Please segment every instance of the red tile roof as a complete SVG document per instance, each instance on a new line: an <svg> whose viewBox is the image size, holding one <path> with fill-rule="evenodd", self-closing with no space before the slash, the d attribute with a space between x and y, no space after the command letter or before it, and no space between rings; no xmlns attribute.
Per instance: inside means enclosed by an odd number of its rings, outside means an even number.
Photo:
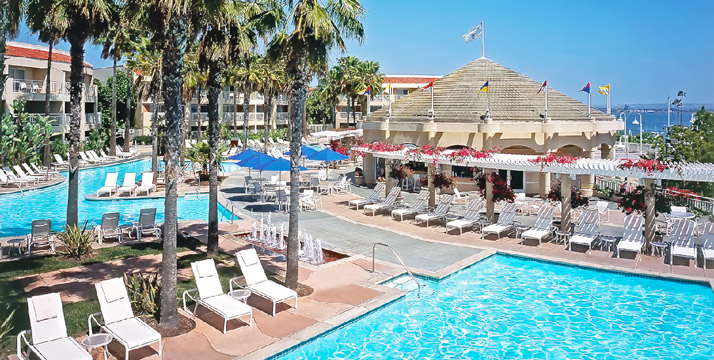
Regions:
<svg viewBox="0 0 714 360"><path fill-rule="evenodd" d="M47 60L49 56L49 51L45 50L30 48L20 47L7 44L6 49L6 56L12 56L29 58L43 60ZM60 53L53 51L52 56L52 61L67 63L70 63L71 59L70 56L63 53ZM84 61L84 65L87 67L92 68L92 65Z"/></svg>
<svg viewBox="0 0 714 360"><path fill-rule="evenodd" d="M431 82L440 78L441 77L429 77L427 76L423 77L401 76L385 76L383 83L386 84L412 83L422 83L427 84Z"/></svg>

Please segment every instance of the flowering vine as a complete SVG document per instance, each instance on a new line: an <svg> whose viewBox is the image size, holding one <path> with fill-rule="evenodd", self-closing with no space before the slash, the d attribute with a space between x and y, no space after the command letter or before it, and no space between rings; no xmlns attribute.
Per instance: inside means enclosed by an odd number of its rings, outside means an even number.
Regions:
<svg viewBox="0 0 714 360"><path fill-rule="evenodd" d="M640 160L634 161L630 159L624 159L616 166L620 169L636 169L647 172L647 175L651 176L654 171L661 172L670 168L668 164L660 162L657 160L646 160L642 159Z"/></svg>
<svg viewBox="0 0 714 360"><path fill-rule="evenodd" d="M575 157L570 155L558 155L554 153L550 153L550 154L539 156L533 159L528 160L533 163L540 164L542 171L546 166L550 166L554 164L558 164L562 165L575 163L579 159Z"/></svg>

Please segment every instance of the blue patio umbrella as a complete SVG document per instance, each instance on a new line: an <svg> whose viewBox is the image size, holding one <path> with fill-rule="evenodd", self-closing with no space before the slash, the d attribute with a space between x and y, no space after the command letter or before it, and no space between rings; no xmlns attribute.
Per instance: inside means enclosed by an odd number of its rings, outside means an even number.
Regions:
<svg viewBox="0 0 714 360"><path fill-rule="evenodd" d="M228 157L228 160L237 161L239 161L247 159L258 154L263 154L252 149L249 148L237 154Z"/></svg>
<svg viewBox="0 0 714 360"><path fill-rule="evenodd" d="M273 161L262 166L256 168L256 169L268 171L290 171L290 161L285 159L280 158ZM301 166L299 170L303 171L308 169Z"/></svg>
<svg viewBox="0 0 714 360"><path fill-rule="evenodd" d="M260 170L259 167L267 164L277 159L273 157L257 151L254 155L243 160L236 164L242 167L247 167L250 169L255 169ZM262 169L261 174L262 176Z"/></svg>
<svg viewBox="0 0 714 360"><path fill-rule="evenodd" d="M314 154L318 152L319 151L310 146L306 145L301 145L301 153L303 157L309 156ZM288 152L283 153L283 155L290 155L290 151L286 151Z"/></svg>
<svg viewBox="0 0 714 360"><path fill-rule="evenodd" d="M349 157L334 151L328 148L326 148L312 155L306 157L306 159L326 162L330 162L344 160L349 159Z"/></svg>

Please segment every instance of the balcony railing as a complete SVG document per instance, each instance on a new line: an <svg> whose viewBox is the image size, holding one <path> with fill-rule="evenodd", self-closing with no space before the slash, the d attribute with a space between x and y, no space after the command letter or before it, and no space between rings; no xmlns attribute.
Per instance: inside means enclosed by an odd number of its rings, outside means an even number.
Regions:
<svg viewBox="0 0 714 360"><path fill-rule="evenodd" d="M68 125L67 118L66 114L60 113L50 113L49 115L52 125L52 132L64 132ZM29 119L30 123L34 123L40 117L46 116L44 114L34 113L29 113Z"/></svg>
<svg viewBox="0 0 714 360"><path fill-rule="evenodd" d="M390 98L389 94L377 94L371 98L371 102L374 103L382 102L387 103L389 102L389 98ZM407 96L407 94L392 94L392 102L393 102Z"/></svg>
<svg viewBox="0 0 714 360"><path fill-rule="evenodd" d="M353 116L352 112L338 112L337 115L339 120L353 120ZM362 118L362 113L360 112L355 112L355 114L354 115L357 120L361 120Z"/></svg>
<svg viewBox="0 0 714 360"><path fill-rule="evenodd" d="M96 125L100 123L101 121L101 116L97 113L86 113L85 115L85 119L86 123L92 125Z"/></svg>
<svg viewBox="0 0 714 360"><path fill-rule="evenodd" d="M46 94L45 81L43 80L34 80L12 79L12 92L20 94ZM70 83L66 82L50 81L50 93L53 95L70 95ZM96 99L97 86L89 86L89 88L83 85L83 92L85 99Z"/></svg>
<svg viewBox="0 0 714 360"><path fill-rule="evenodd" d="M289 113L287 112L277 112L275 115L275 119L281 121L285 121L289 120Z"/></svg>

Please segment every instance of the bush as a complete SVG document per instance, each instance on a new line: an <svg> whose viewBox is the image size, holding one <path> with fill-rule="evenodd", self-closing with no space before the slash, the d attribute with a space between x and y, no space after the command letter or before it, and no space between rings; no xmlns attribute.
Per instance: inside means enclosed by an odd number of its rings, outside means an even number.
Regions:
<svg viewBox="0 0 714 360"><path fill-rule="evenodd" d="M126 273L124 276L129 297L134 311L141 314L155 316L159 313L160 305L161 281L158 273Z"/></svg>
<svg viewBox="0 0 714 360"><path fill-rule="evenodd" d="M16 309L10 310L10 304L5 304L0 312L0 331L0 354L5 353L6 350L10 349L12 345L13 335L12 333L14 328L13 324L13 320L15 313Z"/></svg>
<svg viewBox="0 0 714 360"><path fill-rule="evenodd" d="M50 146L52 154L59 154L64 158L69 151L69 144L64 142L62 139L56 139L51 142Z"/></svg>
<svg viewBox="0 0 714 360"><path fill-rule="evenodd" d="M573 189L571 189L571 209L576 209L580 207L587 207L589 204L589 198L582 196L580 192ZM558 183L551 187L551 189L546 197L547 200L553 202L561 202L562 200L561 185L559 181Z"/></svg>
<svg viewBox="0 0 714 360"><path fill-rule="evenodd" d="M92 230L88 230L87 227L88 222L86 220L82 226L74 225L71 226L65 225L64 232L59 233L58 238L65 248L58 249L58 253L77 260L81 260L91 254L92 250L92 245L96 239L96 233Z"/></svg>
<svg viewBox="0 0 714 360"><path fill-rule="evenodd" d="M139 135L141 136L136 136L132 137L132 141L136 142L138 144L147 145L152 144L152 136L148 135Z"/></svg>
<svg viewBox="0 0 714 360"><path fill-rule="evenodd" d="M645 214L647 207L645 200L648 191L654 191L652 190L648 190L645 186L640 185L628 192L623 184L618 194L618 208L619 208L628 215L633 213ZM668 213L672 210L668 199L661 195L661 193L655 192L655 214Z"/></svg>
<svg viewBox="0 0 714 360"><path fill-rule="evenodd" d="M501 178L497 172L493 172L490 179L487 180L493 184L493 201L496 202L502 201L511 202L515 201L515 194L512 189L505 180ZM477 183L480 195L484 198L486 198L485 192L486 188L487 174L483 173L475 179Z"/></svg>

